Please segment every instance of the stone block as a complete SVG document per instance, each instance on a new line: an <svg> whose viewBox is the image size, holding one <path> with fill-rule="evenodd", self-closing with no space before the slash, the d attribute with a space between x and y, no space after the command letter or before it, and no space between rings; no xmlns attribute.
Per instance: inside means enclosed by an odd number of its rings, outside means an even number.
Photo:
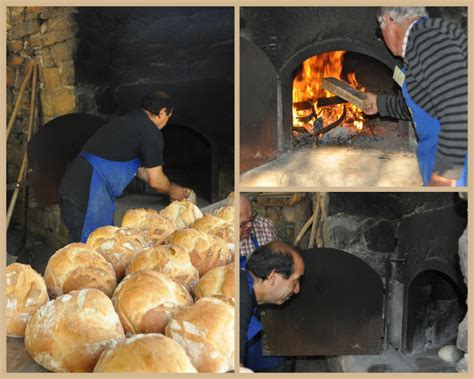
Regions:
<svg viewBox="0 0 474 379"><path fill-rule="evenodd" d="M25 19L28 20L35 19L39 19L40 15L40 13L47 7L37 6L30 6L26 7Z"/></svg>
<svg viewBox="0 0 474 379"><path fill-rule="evenodd" d="M56 115L54 107L54 102L53 97L54 99L53 91L43 90L41 91L40 92L40 103L39 105L41 106L42 112L45 117L53 117Z"/></svg>
<svg viewBox="0 0 474 379"><path fill-rule="evenodd" d="M363 232L368 248L373 251L380 252L393 252L396 246L396 242L394 226L390 221L381 219L377 220L372 219L364 223L363 228Z"/></svg>
<svg viewBox="0 0 474 379"><path fill-rule="evenodd" d="M58 65L58 70L60 75L61 81L63 85L73 85L75 81L75 73L74 62L75 61L71 60L69 61L59 62Z"/></svg>
<svg viewBox="0 0 474 379"><path fill-rule="evenodd" d="M459 373L467 373L468 371L468 354L465 354L463 358L457 363L456 367L456 371Z"/></svg>
<svg viewBox="0 0 474 379"><path fill-rule="evenodd" d="M6 83L7 87L13 87L15 84L15 71L12 67L8 66L7 67Z"/></svg>
<svg viewBox="0 0 474 379"><path fill-rule="evenodd" d="M73 88L63 88L55 91L56 94L54 98L54 109L57 116L61 115L71 113L75 111L76 105L76 99L75 94Z"/></svg>
<svg viewBox="0 0 474 379"><path fill-rule="evenodd" d="M467 247L467 228L466 228L461 236L458 241L458 252L461 272L463 275L466 286L468 285L468 263L467 256L468 252Z"/></svg>
<svg viewBox="0 0 474 379"><path fill-rule="evenodd" d="M7 51L13 52L17 52L23 49L23 41L21 40L12 40L7 42Z"/></svg>
<svg viewBox="0 0 474 379"><path fill-rule="evenodd" d="M438 356L448 363L452 363L452 364L456 363L464 356L464 352L459 349L454 345L446 345L441 348L438 352Z"/></svg>
<svg viewBox="0 0 474 379"><path fill-rule="evenodd" d="M51 68L45 68L41 71L43 71L43 81L42 81L47 89L52 89L60 87L61 85L60 74L59 76L58 68L53 67Z"/></svg>
<svg viewBox="0 0 474 379"><path fill-rule="evenodd" d="M78 12L76 7L46 7L40 14L40 18L44 20L59 16L65 14L74 13Z"/></svg>
<svg viewBox="0 0 474 379"><path fill-rule="evenodd" d="M354 215L376 216L383 215L388 219L396 219L401 216L399 204L399 197L397 194L381 193L356 193L334 192L329 194L329 208L328 212L330 216L337 213L344 213Z"/></svg>
<svg viewBox="0 0 474 379"><path fill-rule="evenodd" d="M48 48L42 48L44 49L37 50L35 54L37 56L40 63L42 67L46 68L51 67L55 67L56 65L50 54L50 49Z"/></svg>
<svg viewBox="0 0 474 379"><path fill-rule="evenodd" d="M468 351L468 314L467 312L464 318L458 326L458 330L456 344L459 349L467 353Z"/></svg>
<svg viewBox="0 0 474 379"><path fill-rule="evenodd" d="M43 46L43 42L40 34L29 35L29 45L32 49L37 50L42 48Z"/></svg>
<svg viewBox="0 0 474 379"><path fill-rule="evenodd" d="M70 39L60 43L59 43L50 47L51 56L54 61L58 64L60 62L68 61L74 59L76 54L77 49L78 41L77 39Z"/></svg>
<svg viewBox="0 0 474 379"><path fill-rule="evenodd" d="M78 29L78 28L77 24L73 26L63 30L57 30L48 32L44 34L43 35L43 42L44 46L49 46L75 37L77 33Z"/></svg>
<svg viewBox="0 0 474 379"><path fill-rule="evenodd" d="M61 30L63 30L75 25L76 25L76 21L75 17L73 13L66 13L62 14L57 16L58 17L50 18L47 22L47 27L48 31Z"/></svg>
<svg viewBox="0 0 474 379"><path fill-rule="evenodd" d="M23 22L25 18L25 7L8 7L7 10L8 10L7 15L7 21L10 25L14 25Z"/></svg>
<svg viewBox="0 0 474 379"><path fill-rule="evenodd" d="M38 33L40 32L40 24L38 20L28 20L28 21L17 24L12 26L8 33L9 35L8 37L12 39L19 39L25 36Z"/></svg>
<svg viewBox="0 0 474 379"><path fill-rule="evenodd" d="M11 54L8 60L8 65L12 66L16 66L20 65L24 63L24 58L18 54Z"/></svg>

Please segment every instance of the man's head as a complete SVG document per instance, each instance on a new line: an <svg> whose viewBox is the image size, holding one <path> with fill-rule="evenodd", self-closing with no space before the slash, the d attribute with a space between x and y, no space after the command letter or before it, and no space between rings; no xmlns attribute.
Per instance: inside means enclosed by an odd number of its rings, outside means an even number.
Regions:
<svg viewBox="0 0 474 379"><path fill-rule="evenodd" d="M427 15L426 8L424 7L381 7L378 12L377 19L385 42L389 50L396 56L402 56L403 39L408 28L413 21L419 18Z"/></svg>
<svg viewBox="0 0 474 379"><path fill-rule="evenodd" d="M172 114L173 108L172 99L168 94L161 90L156 90L142 97L140 104L140 107L144 109L149 117L156 126L161 130L167 123Z"/></svg>
<svg viewBox="0 0 474 379"><path fill-rule="evenodd" d="M240 240L246 239L250 233L252 229L252 222L257 215L253 212L251 203L248 198L241 194L240 195Z"/></svg>
<svg viewBox="0 0 474 379"><path fill-rule="evenodd" d="M297 250L292 246L280 241L273 241L257 249L249 258L247 264L247 268L254 277L254 288L256 297L259 304L267 303L272 304L282 304L290 298L294 294L298 294L300 289L299 280L304 273L304 262Z"/></svg>

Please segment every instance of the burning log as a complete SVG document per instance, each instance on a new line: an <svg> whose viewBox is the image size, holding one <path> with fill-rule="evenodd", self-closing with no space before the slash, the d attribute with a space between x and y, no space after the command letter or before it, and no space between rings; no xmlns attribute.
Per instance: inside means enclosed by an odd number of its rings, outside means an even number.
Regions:
<svg viewBox="0 0 474 379"><path fill-rule="evenodd" d="M322 87L327 90L355 105L363 110L371 108L371 104L364 93L354 88L348 83L333 77L329 77L322 80Z"/></svg>

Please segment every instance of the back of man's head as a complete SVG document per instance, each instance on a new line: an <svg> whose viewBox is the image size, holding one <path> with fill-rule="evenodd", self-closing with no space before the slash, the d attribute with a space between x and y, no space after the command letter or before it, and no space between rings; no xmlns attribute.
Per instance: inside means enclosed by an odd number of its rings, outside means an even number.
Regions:
<svg viewBox="0 0 474 379"><path fill-rule="evenodd" d="M378 11L378 16L382 16L387 13L394 21L399 22L403 21L405 19L424 17L428 16L427 12L425 7L380 7Z"/></svg>
<svg viewBox="0 0 474 379"><path fill-rule="evenodd" d="M299 254L294 247L281 241L273 241L256 249L248 259L247 265L247 269L258 278L265 280L272 271L281 274L286 280L294 273L294 254Z"/></svg>
<svg viewBox="0 0 474 379"><path fill-rule="evenodd" d="M146 95L142 98L140 103L140 107L150 112L155 115L158 115L161 109L165 108L166 114L169 115L173 109L173 105L171 97L165 92L161 90L154 90Z"/></svg>

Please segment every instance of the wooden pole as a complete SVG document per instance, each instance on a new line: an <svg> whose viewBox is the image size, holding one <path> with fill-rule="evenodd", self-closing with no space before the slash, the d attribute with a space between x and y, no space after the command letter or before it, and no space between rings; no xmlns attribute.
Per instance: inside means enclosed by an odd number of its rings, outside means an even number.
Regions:
<svg viewBox="0 0 474 379"><path fill-rule="evenodd" d="M315 242L316 232L318 224L320 205L319 193L315 193L314 200L314 207L313 220L310 237L308 245L308 249L313 248Z"/></svg>
<svg viewBox="0 0 474 379"><path fill-rule="evenodd" d="M294 246L297 246L304 235L308 229L311 225L313 221L314 213L313 213L304 225L295 239L293 243Z"/></svg>
<svg viewBox="0 0 474 379"><path fill-rule="evenodd" d="M35 65L34 63L28 70L26 75L21 85L15 105L11 116L7 126L7 130L6 139L8 139L10 133L13 127L21 102L22 97L27 84L31 77L32 72Z"/></svg>
<svg viewBox="0 0 474 379"><path fill-rule="evenodd" d="M37 65L35 64L31 67L34 72L33 77L31 98L30 107L29 121L28 128L27 141L17 181L17 185L12 196L7 212L7 231L9 226L9 225L13 212L21 187L21 183L22 183L25 177L26 170L27 164L27 145L31 137L34 123L35 110L36 100L36 95L37 69Z"/></svg>

